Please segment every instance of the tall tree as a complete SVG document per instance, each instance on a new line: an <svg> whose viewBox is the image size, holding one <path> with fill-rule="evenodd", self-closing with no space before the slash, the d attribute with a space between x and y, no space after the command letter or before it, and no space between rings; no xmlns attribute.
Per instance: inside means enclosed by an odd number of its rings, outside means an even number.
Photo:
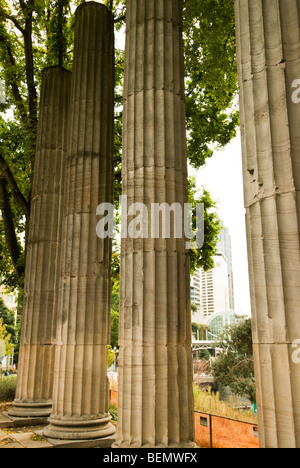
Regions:
<svg viewBox="0 0 300 468"><path fill-rule="evenodd" d="M196 168L202 167L207 158L212 156L214 149L224 147L236 134L236 129L239 122L239 116L237 108L237 76L235 30L234 4L233 0L184 0L184 37L185 53L186 87L187 128L188 144L188 156L191 164Z"/></svg>

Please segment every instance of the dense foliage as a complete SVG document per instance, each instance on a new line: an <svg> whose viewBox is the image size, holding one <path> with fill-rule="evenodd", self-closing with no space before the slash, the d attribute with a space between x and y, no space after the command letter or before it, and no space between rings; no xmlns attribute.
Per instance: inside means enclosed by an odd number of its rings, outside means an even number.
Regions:
<svg viewBox="0 0 300 468"><path fill-rule="evenodd" d="M237 108L237 82L235 29L234 4L233 0L184 0L184 33L186 80L186 98L188 141L188 155L190 163L197 168L204 164L206 159L212 156L214 148L223 147L236 135L236 129L239 122L239 116Z"/></svg>

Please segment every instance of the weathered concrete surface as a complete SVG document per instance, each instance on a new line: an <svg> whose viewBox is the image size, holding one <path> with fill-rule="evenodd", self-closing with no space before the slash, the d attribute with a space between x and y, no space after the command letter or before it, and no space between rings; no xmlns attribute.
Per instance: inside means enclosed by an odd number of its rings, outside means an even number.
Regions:
<svg viewBox="0 0 300 468"><path fill-rule="evenodd" d="M129 234L128 239L122 239L121 256L120 313L119 403L117 447L193 447L194 431L192 381L191 328L189 274L189 255L185 248L185 239L144 238L132 239ZM123 195L127 196L128 208L134 203L143 203L151 213L151 203L179 203L182 207L187 200L187 158L186 154L184 80L182 36L182 2L178 0L128 0L125 66L123 163ZM122 222L123 234L128 230L127 221L123 215Z"/></svg>
<svg viewBox="0 0 300 468"><path fill-rule="evenodd" d="M27 417L25 416L22 417L18 416L13 416L8 413L8 412L4 412L0 414L0 428L10 427L13 428L28 426L35 426L46 425L48 421L48 417L38 416Z"/></svg>
<svg viewBox="0 0 300 468"><path fill-rule="evenodd" d="M54 446L45 439L39 436L35 428L30 428L17 431L5 430L0 430L0 448L31 448L54 448Z"/></svg>
<svg viewBox="0 0 300 468"><path fill-rule="evenodd" d="M13 418L8 416L6 412L5 413L0 414L0 448L110 448L115 440L115 437L104 437L100 439L86 440L66 440L46 438L45 437L43 432L47 424L46 420L35 418Z"/></svg>
<svg viewBox="0 0 300 468"><path fill-rule="evenodd" d="M31 429L32 430L22 431L18 432L9 430L0 430L0 448L53 448L53 445L46 440L42 438Z"/></svg>
<svg viewBox="0 0 300 468"><path fill-rule="evenodd" d="M103 448L101 449L110 448L114 440L113 438L104 438L96 440L68 440L46 439L43 435L43 429L35 426L33 427L23 428L18 430L16 429L8 428L0 430L0 449L4 448L18 448L22 449L27 448L31 449L52 448ZM3 459L3 452L1 455L1 459Z"/></svg>
<svg viewBox="0 0 300 468"><path fill-rule="evenodd" d="M30 225L27 250L23 313L16 397L9 415L21 417L46 417L50 415L52 398L58 290L58 282L60 263L61 229L62 225L62 205L64 186L64 175L67 141L66 137L70 82L71 76L70 72L53 67L43 71L36 155L33 179L32 192Z"/></svg>
<svg viewBox="0 0 300 468"><path fill-rule="evenodd" d="M113 18L105 6L95 2L88 2L78 8L76 14L74 57L71 92L70 111L70 128L66 174L67 184L66 188L63 230L64 240L61 259L62 265L58 313L58 326L54 383L53 408L49 426L44 429L44 436L55 439L95 439L111 436L115 431L108 410L107 348L110 341L111 253L112 247L111 239L98 239L96 232L96 211L98 204L105 202L113 203L114 88L113 84L114 56Z"/></svg>
<svg viewBox="0 0 300 468"><path fill-rule="evenodd" d="M300 211L300 141L299 137L300 119L299 94L298 90L300 75L300 51L299 2L292 0L288 2L268 0L235 0L242 145L245 201L251 298L253 321L253 335L259 423L260 445L267 448L300 448L300 365L297 352L297 342L300 338L300 247L299 241Z"/></svg>

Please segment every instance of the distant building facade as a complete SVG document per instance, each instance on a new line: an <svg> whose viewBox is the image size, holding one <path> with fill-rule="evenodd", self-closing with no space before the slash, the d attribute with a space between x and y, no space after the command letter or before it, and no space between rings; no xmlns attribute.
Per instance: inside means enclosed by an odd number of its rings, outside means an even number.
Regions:
<svg viewBox="0 0 300 468"><path fill-rule="evenodd" d="M15 308L17 305L17 297L16 293L7 292L4 286L0 285L0 297L3 301L6 307L11 310Z"/></svg>
<svg viewBox="0 0 300 468"><path fill-rule="evenodd" d="M234 294L233 268L232 259L232 252L231 237L228 228L223 225L223 227L219 235L218 250L222 252L225 257L227 262L228 278L228 293L229 307L232 311L235 309Z"/></svg>
<svg viewBox="0 0 300 468"><path fill-rule="evenodd" d="M207 272L201 269L201 292L203 313L204 317L208 317L214 313L221 310L229 310L228 276L227 273L227 264L225 256L220 251L214 258L215 267Z"/></svg>
<svg viewBox="0 0 300 468"><path fill-rule="evenodd" d="M224 326L235 321L234 308L234 290L233 277L232 256L231 239L228 228L224 227L219 236L218 251L214 258L215 267L207 272L201 269L196 270L191 278L191 301L194 305L192 312L192 322L200 324L206 324L211 328L211 332L206 334L209 340L213 340L221 331ZM197 314L195 310L197 306Z"/></svg>

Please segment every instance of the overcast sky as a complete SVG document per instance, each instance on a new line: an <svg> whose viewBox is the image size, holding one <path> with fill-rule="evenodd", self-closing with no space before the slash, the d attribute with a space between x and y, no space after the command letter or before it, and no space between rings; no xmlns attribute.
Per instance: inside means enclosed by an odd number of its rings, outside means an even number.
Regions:
<svg viewBox="0 0 300 468"><path fill-rule="evenodd" d="M197 171L197 187L205 186L210 193L213 199L219 202L218 207L219 216L223 221L225 226L229 228L232 243L233 265L234 284L235 296L235 309L237 313L250 315L251 311L250 304L247 253L245 221L245 214L243 192L242 167L241 148L240 136L238 135L224 150L215 152L212 158L208 160L205 167Z"/></svg>

